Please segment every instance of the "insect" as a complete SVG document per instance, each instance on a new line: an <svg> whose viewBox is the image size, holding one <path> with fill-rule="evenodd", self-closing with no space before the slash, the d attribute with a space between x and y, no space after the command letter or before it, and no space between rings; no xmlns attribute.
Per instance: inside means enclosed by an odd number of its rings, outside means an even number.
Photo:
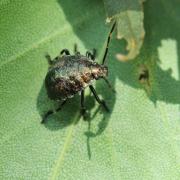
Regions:
<svg viewBox="0 0 180 180"><path fill-rule="evenodd" d="M60 110L69 98L73 97L75 94L80 93L81 95L81 114L84 115L86 111L84 100L84 94L85 88L89 87L95 98L98 103L103 106L106 111L110 111L109 110L104 100L100 99L97 93L92 84L92 82L101 78L104 79L108 86L112 88L111 84L109 82L106 78L108 74L108 67L104 65L105 61L108 51L108 46L110 41L111 35L115 27L115 23L114 23L108 37L106 48L103 58L102 65L95 62L96 51L94 48L92 53L87 50L86 55L81 55L77 50L77 46L75 46L75 55L70 55L69 49L64 49L60 52L60 56L58 56L52 60L50 55L46 55L46 57L50 66L45 78L45 86L47 91L48 97L52 100L59 101L61 100L62 102L59 107L55 111L56 112ZM42 121L43 124L49 115L53 114L54 111L50 110L45 115Z"/></svg>

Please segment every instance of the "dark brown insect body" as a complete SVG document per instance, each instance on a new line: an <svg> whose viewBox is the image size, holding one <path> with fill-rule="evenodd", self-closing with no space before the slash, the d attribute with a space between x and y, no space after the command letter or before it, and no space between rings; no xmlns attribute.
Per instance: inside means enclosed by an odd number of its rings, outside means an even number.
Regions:
<svg viewBox="0 0 180 180"><path fill-rule="evenodd" d="M89 58L85 56L78 54L76 55L65 55L61 57L57 57L52 66L49 70L46 76L45 80L45 84L49 98L53 100L65 100L65 99L73 97L76 93L80 92L86 88L87 86L91 85L93 80L96 80L107 76L108 69L106 66L98 64Z"/></svg>
<svg viewBox="0 0 180 180"><path fill-rule="evenodd" d="M45 85L49 98L57 101L61 100L62 102L59 108L55 110L56 112L60 110L65 103L66 103L67 99L72 97L79 92L81 95L81 113L84 114L86 110L84 103L84 88L89 87L95 98L97 102L101 105L108 111L108 108L104 100L101 100L98 96L92 84L93 80L97 80L100 78L104 79L107 84L111 88L109 81L105 78L108 74L108 68L104 65L108 50L108 45L110 41L110 37L115 27L115 22L109 34L105 53L103 59L102 64L98 64L95 60L95 56L96 52L94 48L93 53L86 51L86 56L82 55L77 51L77 47L75 45L75 55L71 55L67 49L63 49L60 54L60 56L57 56L55 59L51 60L51 58L48 54L46 57L48 60L50 67L48 72L45 78ZM43 123L49 115L55 112L51 110L46 113L44 118L41 123Z"/></svg>

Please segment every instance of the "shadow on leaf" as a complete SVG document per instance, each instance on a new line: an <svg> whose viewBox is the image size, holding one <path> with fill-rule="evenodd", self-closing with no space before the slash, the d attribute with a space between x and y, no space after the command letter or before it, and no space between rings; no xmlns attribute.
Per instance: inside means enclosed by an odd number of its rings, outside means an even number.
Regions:
<svg viewBox="0 0 180 180"><path fill-rule="evenodd" d="M180 95L179 91L180 87L180 81L172 77L170 71L161 69L160 62L164 60L159 58L158 49L161 45L161 41L164 39L174 39L177 43L178 70L180 73L180 62L179 58L180 54L180 34L175 29L179 28L178 19L174 19L170 14L170 9L167 13L166 5L171 2L167 1L148 1L144 3L145 19L145 28L146 34L143 47L142 47L140 55L134 60L126 63L117 61L115 58L115 54L123 51L125 44L124 40L118 41L113 38L110 44L110 50L107 58L109 68L109 79L114 87L116 79L120 80L125 84L134 88L145 90L149 99L155 104L158 101L163 101L167 103L176 104L180 104ZM103 1L88 0L86 1L81 0L73 1L66 1L58 0L59 5L62 7L68 21L71 25L74 31L84 44L87 50L91 50L93 48L100 49L105 48L104 46L107 40L107 36L111 26L104 27L105 19L106 19L103 7ZM66 127L73 122L72 119L79 110L77 106L80 100L77 98L73 98L67 103L66 107L63 107L63 113L57 113L45 126L53 130ZM99 124L97 132L92 132L90 128L91 121L98 112L99 114L99 109L97 109L94 114L91 114L87 120L89 123L88 131L84 134L87 136L87 144L89 157L91 156L89 142L90 138L100 135L106 128L110 119L111 115L103 112L103 116ZM97 92L102 95L103 99L105 99L112 112L116 99L116 95L112 93L104 86L102 82L96 82L96 88ZM147 68L149 75L148 83L142 83L138 80L140 76L138 68L144 66ZM95 103L93 97L87 96L85 100L88 108L90 112ZM42 99L44 96L44 87L42 87L38 99L38 105L43 104ZM161 12L161 16L157 17L156 12L152 12L152 10L157 11L154 7L159 7L158 11ZM179 14L179 9L173 9L174 14ZM40 107L40 114L44 111L44 107ZM83 8L88 6L89 11ZM116 89L116 91L121 91L121 89ZM104 52L100 52L102 56ZM156 25L152 23L157 22ZM45 105L46 109L47 111L47 105ZM97 12L96 9L100 9ZM108 61L111 58L111 62Z"/></svg>
<svg viewBox="0 0 180 180"><path fill-rule="evenodd" d="M134 88L143 89L146 91L148 97L155 105L157 101L163 101L167 103L176 104L180 104L180 81L173 78L169 72L170 71L163 70L159 65L160 60L158 56L158 47L161 46L161 40L171 38L175 39L178 45L177 54L179 61L180 51L180 36L179 31L173 32L177 28L176 26L180 24L176 18L177 23L172 21L173 18L168 13L173 12L177 15L180 9L176 8L169 12L165 11L164 6L170 3L168 0L161 2L153 0L153 1L144 3L145 19L145 28L146 34L143 47L139 56L134 60L126 63L117 61L114 57L117 52L122 52L125 45L124 41L118 41L112 38L110 50L109 54L107 58L112 60L108 64L110 71L110 80L114 87L115 80L118 79L124 83ZM88 50L89 49L95 47L102 47L102 43L101 45L100 42L105 42L107 38L100 32L104 32L105 14L102 9L97 7L103 6L103 1L86 1L80 0L73 2L72 1L68 3L60 0L58 1L63 10L67 19L72 26L73 30L82 41ZM88 132L85 133L88 138L88 143L90 137L95 137L103 132L107 126L110 116L105 115L101 122L99 124L99 130L94 133L90 131L90 125ZM112 95L110 99L107 93L98 83L96 87L104 99L109 98L111 110L113 109L115 101L115 95ZM147 67L148 72L149 76L148 82L142 83L138 80L140 76L139 72L139 68L143 66ZM80 7L92 6L92 12L88 12L92 14L86 14L86 10ZM161 16L151 15L153 14L152 10L156 11L157 9L152 7L159 7L158 11L161 12ZM78 12L76 8L73 11L69 12L72 6L75 7L78 7ZM91 16L93 15L96 21L91 21ZM178 60L178 70L180 73L180 63ZM100 11L96 13L95 9L100 9ZM153 26L152 27L153 22L158 22ZM155 15L158 12L154 12ZM108 34L108 31L105 33ZM98 23L101 22L102 24Z"/></svg>

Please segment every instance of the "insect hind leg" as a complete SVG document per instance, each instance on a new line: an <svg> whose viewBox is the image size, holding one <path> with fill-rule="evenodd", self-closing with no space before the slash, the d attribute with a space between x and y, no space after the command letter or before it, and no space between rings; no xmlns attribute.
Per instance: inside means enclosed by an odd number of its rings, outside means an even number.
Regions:
<svg viewBox="0 0 180 180"><path fill-rule="evenodd" d="M97 52L97 51L94 47L92 51L93 51L93 58L91 59L95 60Z"/></svg>
<svg viewBox="0 0 180 180"><path fill-rule="evenodd" d="M74 45L74 52L76 55L80 55L80 51L79 53L76 42Z"/></svg>
<svg viewBox="0 0 180 180"><path fill-rule="evenodd" d="M64 52L66 55L70 55L70 53L68 49L64 49L60 52L61 56Z"/></svg>

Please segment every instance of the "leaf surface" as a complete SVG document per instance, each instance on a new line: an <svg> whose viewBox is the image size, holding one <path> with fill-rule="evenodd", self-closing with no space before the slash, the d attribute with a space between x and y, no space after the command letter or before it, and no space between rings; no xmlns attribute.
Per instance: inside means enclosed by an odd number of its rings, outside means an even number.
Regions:
<svg viewBox="0 0 180 180"><path fill-rule="evenodd" d="M48 67L44 54L48 53L55 58L63 48L68 48L73 55L74 42L78 44L79 51L83 54L88 50L96 47L98 54L97 61L101 62L104 53L107 37L111 27L105 24L105 13L103 1L80 0L74 1L39 0L33 1L8 1L2 0L0 4L0 112L0 179L109 179L179 179L180 155L180 121L179 117L180 89L179 77L180 37L179 32L180 28L178 0L173 3L167 0L163 1L152 0L145 3L145 20L146 38L140 54L135 61L125 63L115 60L115 54L124 46L116 40L114 35L110 44L107 62L109 69L109 79L116 90L116 95L100 79L95 85L96 89L101 98L106 100L111 112L107 113L97 104L88 90L86 92L86 106L90 113L90 124L79 116L80 99L78 95L66 104L61 111L49 117L49 121L44 125L40 123L45 112L59 105L48 99L43 83ZM138 80L143 68L148 69L150 79Z"/></svg>

